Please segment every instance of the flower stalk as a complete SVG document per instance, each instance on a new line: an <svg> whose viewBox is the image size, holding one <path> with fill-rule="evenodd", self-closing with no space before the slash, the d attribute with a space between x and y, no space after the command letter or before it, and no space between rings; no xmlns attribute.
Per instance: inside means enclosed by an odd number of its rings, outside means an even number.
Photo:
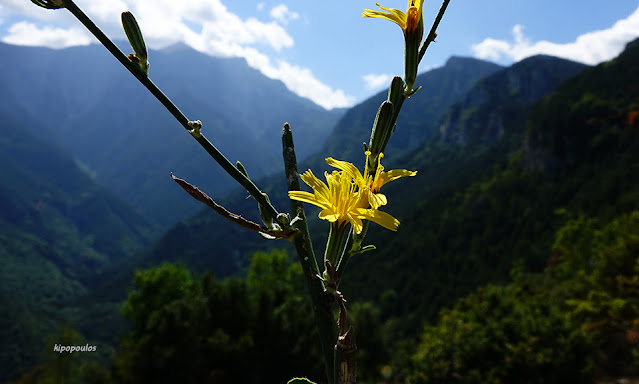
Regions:
<svg viewBox="0 0 639 384"><path fill-rule="evenodd" d="M330 262L332 266L337 266L339 262L340 255L341 257L344 240L345 235L347 231L347 227L346 223L333 222L330 226L328 238L326 247L325 251L324 260ZM329 276L324 276L325 280Z"/></svg>
<svg viewBox="0 0 639 384"><path fill-rule="evenodd" d="M333 308L333 301L331 296L327 294L324 282L320 277L320 273L315 256L306 218L303 202L290 198L290 204L291 212L299 218L292 226L299 231L293 235L292 240L297 252L303 271L312 302L314 315L320 339L328 382L330 384L335 384L334 359L334 348L338 335ZM291 126L287 123L283 127L282 136L283 154L286 179L288 191L300 191L300 184Z"/></svg>
<svg viewBox="0 0 639 384"><path fill-rule="evenodd" d="M387 197L380 192L382 185L402 177L415 176L416 172L400 169L385 171L381 163L387 143L395 130L398 116L404 101L421 88L414 89L419 65L429 45L437 36L436 30L450 1L444 1L424 42L423 0L408 0L406 12L379 6L380 10L365 9L362 15L390 20L400 26L404 35L404 78L396 76L390 84L387 100L381 104L374 121L369 143L365 148L366 159L363 174L353 164L328 157L326 162L337 170L324 174L326 183L316 177L310 170L299 176L291 128L288 123L284 124L282 139L284 164L291 211L294 217L277 211L270 202L268 196L257 188L240 162L234 165L202 134L202 124L199 120L191 121L174 104L148 77L148 54L142 33L133 15L129 11L122 14L123 27L135 53L128 56L121 52L77 6L72 0L31 0L35 5L50 9L67 8L138 81L142 83L224 170L249 192L257 202L264 227L228 211L199 189L183 180L173 177L188 193L234 223L270 238L286 238L294 244L302 267L313 306L313 310L322 348L328 383L350 384L356 381L356 368L355 355L356 347L354 330L347 326L345 299L337 289L349 260L355 255L373 249L372 245L361 247L371 221L393 231L397 230L400 221L379 209L387 203ZM304 209L304 202L322 207L318 217L331 223L323 262L325 269L321 274L315 256ZM313 189L313 193L300 190L300 178ZM335 323L335 303L339 303L339 321Z"/></svg>
<svg viewBox="0 0 639 384"><path fill-rule="evenodd" d="M72 0L64 0L64 5L105 47L136 79L146 87L149 91L174 117L196 140L223 169L234 179L247 190L252 197L267 211L270 216L277 217L279 213L264 196L254 183L234 166L203 134L194 135L193 124L179 109L149 78L140 68L138 64L133 62L123 53L112 42L84 13Z"/></svg>
<svg viewBox="0 0 639 384"><path fill-rule="evenodd" d="M447 8L449 4L450 0L443 0L442 6L441 6L439 11L433 23L429 33L423 45L420 50L418 60L421 61L427 49L431 42L435 41L437 35L436 31Z"/></svg>

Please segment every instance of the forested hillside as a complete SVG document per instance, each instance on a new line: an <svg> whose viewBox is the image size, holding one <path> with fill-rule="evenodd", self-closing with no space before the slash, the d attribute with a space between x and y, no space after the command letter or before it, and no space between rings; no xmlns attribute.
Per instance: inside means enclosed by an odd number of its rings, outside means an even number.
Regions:
<svg viewBox="0 0 639 384"><path fill-rule="evenodd" d="M46 48L14 46L0 43L0 87L3 91L0 111L38 130L40 136L67 150L99 184L108 188L133 206L138 213L165 229L196 212L199 206L188 199L182 199L182 191L171 182L170 172L194 179L212 193L225 194L236 188L231 179L222 171L147 90L133 79L102 46L94 45L56 50ZM202 120L203 132L215 142L233 162L240 159L253 170L254 176L266 176L281 164L279 131L286 120L304 132L298 139L301 157L309 156L326 139L343 110L328 111L290 92L282 82L270 79L248 66L243 59L213 58L185 46L174 46L163 50L149 52L153 64L149 76L191 120Z"/></svg>
<svg viewBox="0 0 639 384"><path fill-rule="evenodd" d="M89 178L68 153L39 136L34 129L0 111L0 179L0 227L0 315L1 319L0 339L6 341L0 349L0 380L23 371L42 354L42 339L67 317L60 311L68 304L111 279L111 271L130 261L159 235L159 229L136 213L124 201Z"/></svg>
<svg viewBox="0 0 639 384"><path fill-rule="evenodd" d="M348 299L349 317L358 331L358 382L465 383L551 383L608 381L639 375L639 262L637 256L639 133L639 41L634 41L616 60L589 68L554 58L534 57L478 81L466 94L484 94L483 99L460 97L447 114L442 114L439 134L411 151L385 160L386 169L403 167L420 171L416 177L383 188L390 201L386 210L401 218L397 233L371 227L365 244L374 243L378 249L354 257L339 289ZM215 215L202 213L171 230L147 255L148 262L183 260L187 265L163 264L137 273L121 312L131 325L109 367L67 359L66 377L91 377L94 382L215 382L233 380L250 383L278 383L300 373L321 381L323 370L314 364L319 353L304 289L298 285L300 270L285 252L256 253L249 261L239 252L206 245L212 233L227 242L233 235ZM60 359L50 358L23 377L61 378ZM245 277L225 278L201 271L220 261L227 272L245 266ZM324 222L313 222L314 233L326 232ZM255 202L243 200L239 206L254 207ZM324 240L317 235L315 241L321 249Z"/></svg>

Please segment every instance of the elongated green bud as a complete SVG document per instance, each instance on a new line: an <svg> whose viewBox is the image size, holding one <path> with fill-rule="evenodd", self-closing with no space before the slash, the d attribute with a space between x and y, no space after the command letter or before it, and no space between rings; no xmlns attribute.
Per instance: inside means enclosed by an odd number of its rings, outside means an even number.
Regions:
<svg viewBox="0 0 639 384"><path fill-rule="evenodd" d="M420 57L419 51L423 36L424 29L423 18L420 11L419 15L415 14L411 19L411 26L406 26L405 37L405 78L406 86L405 95L408 97L415 93L419 89L413 90L416 79ZM419 18L416 24L412 24L418 16Z"/></svg>
<svg viewBox="0 0 639 384"><path fill-rule="evenodd" d="M392 80L389 89L388 96L388 100L392 102L394 106L399 104L399 99L404 97L403 90L404 92L404 84L403 79L399 76L395 76Z"/></svg>
<svg viewBox="0 0 639 384"><path fill-rule="evenodd" d="M130 55L129 58L133 61L137 61L141 70L146 74L149 66L147 49L145 43L142 33L135 18L131 12L126 11L121 14L123 28L130 43L136 55Z"/></svg>
<svg viewBox="0 0 639 384"><path fill-rule="evenodd" d="M48 9L59 9L67 7L64 1L65 0L31 0L32 2L33 3L41 7Z"/></svg>
<svg viewBox="0 0 639 384"><path fill-rule="evenodd" d="M369 149L372 155L370 161L375 161L377 156L385 146L386 143L390 137L391 124L393 115L393 103L387 100L382 103L379 108L372 128L370 141L369 144Z"/></svg>
<svg viewBox="0 0 639 384"><path fill-rule="evenodd" d="M412 90L416 80L418 65L418 51L420 42L410 41L406 41L405 50L405 81L407 86L406 89L406 95L409 96L413 94Z"/></svg>
<svg viewBox="0 0 639 384"><path fill-rule="evenodd" d="M236 168L243 174L248 178L249 178L247 171L243 165L240 161L237 161L236 164Z"/></svg>

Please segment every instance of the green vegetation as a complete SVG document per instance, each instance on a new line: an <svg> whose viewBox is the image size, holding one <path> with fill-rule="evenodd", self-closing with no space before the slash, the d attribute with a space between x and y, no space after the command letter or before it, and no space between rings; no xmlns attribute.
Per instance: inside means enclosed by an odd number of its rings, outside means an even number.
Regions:
<svg viewBox="0 0 639 384"><path fill-rule="evenodd" d="M584 382L639 374L639 231L639 210L616 218L603 226L582 216L568 220L555 234L547 268L541 273L527 273L523 264L518 265L509 273L513 281L504 285L485 285L458 301L454 307L442 310L436 323L423 328L419 344L394 337L405 327L397 318L384 321L380 308L397 302L397 295L388 290L376 303L367 302L351 303L349 312L360 338L358 356L359 382L464 383L551 383ZM135 273L135 287L122 307L122 313L131 323L109 370L82 355L47 354L47 359L15 383L44 383L63 378L69 382L102 383L152 383L199 382L283 383L290 377L310 373L310 378L321 378L323 373L309 302L304 296L299 264L292 262L284 251L254 254L246 278L215 279L209 271L198 277L181 265L168 263ZM63 344L85 344L80 335L64 326L53 340Z"/></svg>
<svg viewBox="0 0 639 384"><path fill-rule="evenodd" d="M247 279L228 278L222 281L215 279L211 273L206 273L200 278L196 278L183 266L168 264L137 273L134 280L136 288L123 305L123 315L131 321L131 330L124 339L114 363L115 380L120 383L142 383L209 382L282 383L294 376L315 374L320 378L323 372L310 305L304 295L304 287L299 264L292 264L285 252L273 251L269 254L260 253L254 254ZM289 371L281 370L283 364L289 367Z"/></svg>
<svg viewBox="0 0 639 384"><path fill-rule="evenodd" d="M639 374L639 259L636 254L639 247L639 210L613 220L602 228L597 228L596 220L581 218L568 221L557 233L552 255L552 264L541 274L525 274L521 268L513 269L513 282L504 286L487 285L461 300L451 309L443 310L437 324L425 327L420 345L414 357L415 370L411 383L542 383L589 382L595 379L608 379Z"/></svg>
<svg viewBox="0 0 639 384"><path fill-rule="evenodd" d="M505 134L502 139L489 147L478 144L457 148L438 143L429 145L411 156L422 163L414 168L421 170L415 180L423 177L426 183L415 188L393 189L392 184L384 193L401 197L401 201L422 200L416 207L393 202L410 214L400 218L402 223L397 234L374 233L378 250L353 260L348 284L342 287L347 296L373 300L392 287L398 297L398 302L382 309L382 313L407 320L408 329L418 329L423 320L434 321L440 309L485 283L507 283L509 271L518 263L523 263L526 271L541 272L546 266L555 233L566 220L555 211L562 209L596 219L603 225L620 215L635 210L639 202L639 179L636 173L639 133L627 118L637 107L629 87L639 80L636 70L638 43L633 43L614 63L585 70L575 77L565 82L548 98L543 99L528 117L527 134L514 132ZM560 114L548 100L560 100L564 105L579 100L593 85L587 80L594 76L608 79L627 91L621 100L617 100L618 88L610 84L596 93L609 106L607 110L582 108L564 109ZM556 136L558 143L580 143L581 150L569 153L560 148L546 147L547 141L535 139ZM569 116L570 125L555 121L562 116ZM590 127L594 117L597 122L596 135ZM397 244L403 244L402 252L393 251ZM385 281L382 287L373 281Z"/></svg>
<svg viewBox="0 0 639 384"><path fill-rule="evenodd" d="M445 140L425 145L394 164L416 164L421 182L401 189L390 185L383 192L394 198L388 210L404 212L399 232L391 234L371 228L369 235L378 249L356 257L349 263L348 282L339 287L348 300L349 314L359 338L359 382L537 383L588 382L638 375L639 357L639 178L637 174L639 135L636 118L639 104L633 85L639 82L639 42L634 42L618 60L586 70L563 84L533 108L526 121L487 144L480 135L463 147L447 144ZM244 249L215 247L217 236L236 236L202 214L173 228L149 256L147 262L183 258L188 265L164 264L138 272L121 313L131 322L109 365L94 361L48 359L21 378L22 382L49 382L62 378L70 382L170 382L284 382L294 376L323 377L314 325L299 268L282 250L255 254L248 265L244 260ZM53 261L69 256L23 230L2 230L0 252L19 256L49 249ZM42 325L23 299L0 291L6 310L31 332L22 332L18 338L26 342L39 340ZM48 282L63 289L36 297L45 304L61 301L53 292L80 295L82 286L52 268ZM515 109L502 108L502 113L468 109L463 122L485 123L496 114L511 119L525 107L518 103ZM246 278L215 278L211 272L195 274L216 264L223 266L224 276L244 267ZM107 260L100 252L87 254L92 262ZM53 233L73 233L74 229L45 228ZM54 340L61 340L74 332L61 330ZM525 82L507 89L517 91L526 90ZM254 206L243 191L241 204ZM183 247L197 242L205 251ZM13 332L16 323L8 322L5 332ZM16 352L11 359L28 359ZM106 308L97 303L96 313ZM83 241L95 244L89 235Z"/></svg>
<svg viewBox="0 0 639 384"><path fill-rule="evenodd" d="M0 111L0 178L5 181L0 184L0 284L0 315L4 326L0 327L0 340L6 341L0 352L0 381L15 377L43 358L42 341L46 335L55 331L57 324L69 319L61 310L110 278L109 272L119 266L125 260L133 259L158 233L157 228L131 210L127 205L91 180L77 165L70 155L32 132L22 121Z"/></svg>

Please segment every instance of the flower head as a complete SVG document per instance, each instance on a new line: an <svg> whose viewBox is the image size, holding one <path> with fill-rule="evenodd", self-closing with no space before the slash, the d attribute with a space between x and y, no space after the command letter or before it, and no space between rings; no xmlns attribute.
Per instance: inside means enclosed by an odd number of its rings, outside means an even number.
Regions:
<svg viewBox="0 0 639 384"><path fill-rule="evenodd" d="M422 12L423 0L408 0L407 12L405 13L398 9L381 7L377 2L376 5L384 11L365 9L361 16L378 18L390 20L400 26L403 30L405 41L404 59L405 65L405 81L406 85L405 96L408 97L415 93L419 88L412 90L416 79L419 62L421 59L419 53L419 48L423 37L424 27L422 17Z"/></svg>
<svg viewBox="0 0 639 384"><path fill-rule="evenodd" d="M381 7L378 2L376 6L385 11L380 11L365 9L361 16L365 17L372 17L386 19L394 22L400 26L404 32L405 36L408 34L414 33L417 29L422 16L422 10L423 0L408 0L407 12L405 13L398 9Z"/></svg>
<svg viewBox="0 0 639 384"><path fill-rule="evenodd" d="M357 234L361 233L363 227L362 220L372 221L388 229L395 231L399 225L399 221L389 214L378 210L379 207L387 203L386 196L378 192L382 185L388 182L404 176L414 176L416 172L401 170L394 170L387 173L383 173L383 168L380 163L375 176L365 177L352 163L336 160L332 158L326 158L328 164L340 170L331 173L325 172L326 183L322 182L309 170L300 176L304 182L312 188L314 193L299 191L289 191L290 199L306 202L320 207L322 210L319 214L319 218L340 224L349 222Z"/></svg>
<svg viewBox="0 0 639 384"><path fill-rule="evenodd" d="M387 199L385 195L379 192L382 186L389 182L403 177L416 175L418 171L410 171L403 169L397 169L384 172L384 168L381 163L384 153L380 153L378 157L378 163L375 175L368 175L367 170L363 176L358 169L352 164L344 161L340 161L330 158L326 160L328 164L343 171L348 173L359 186L359 190L365 200L373 209L377 209L381 206L387 204ZM372 154L366 150L367 159L366 164L368 164L368 157Z"/></svg>

